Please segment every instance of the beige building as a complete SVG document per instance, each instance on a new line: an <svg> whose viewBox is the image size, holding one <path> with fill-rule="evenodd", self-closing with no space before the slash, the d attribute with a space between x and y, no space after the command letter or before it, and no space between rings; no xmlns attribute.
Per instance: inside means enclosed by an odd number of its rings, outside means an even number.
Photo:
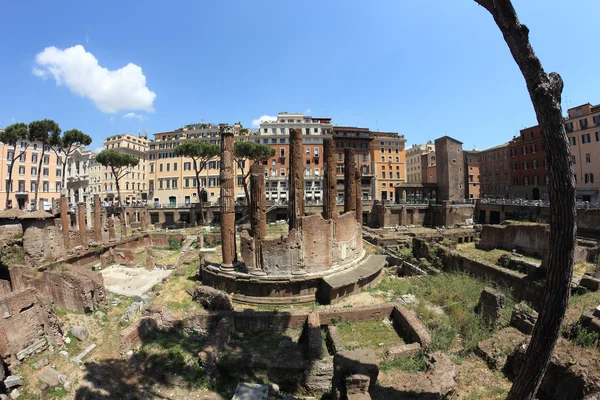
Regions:
<svg viewBox="0 0 600 400"><path fill-rule="evenodd" d="M372 171L375 178L373 181L375 196L375 200L394 200L395 187L406 182L406 159L405 144L406 140L403 135L393 132L370 132L369 134L373 139L370 143L370 148L372 164Z"/></svg>
<svg viewBox="0 0 600 400"><path fill-rule="evenodd" d="M114 150L131 155L139 159L138 165L129 169L126 175L119 181L121 194L124 203L129 204L147 199L147 168L148 138L140 136L140 137L129 134L120 134L109 137L104 140L104 150ZM101 175L100 179L101 187L101 198L105 201L112 201L118 196L115 179L109 167L101 167Z"/></svg>
<svg viewBox="0 0 600 400"><path fill-rule="evenodd" d="M148 201L159 207L173 207L198 203L197 187L200 186L204 202L213 204L217 202L220 196L219 175L220 164L219 157L209 160L200 175L200 182L197 182L192 159L174 155L175 148L181 143L188 141L203 141L220 146L220 134L218 125L204 124L193 124L174 131L158 133L154 134L154 139L148 143L148 169L147 173L148 191ZM237 177L235 191L238 199L245 199L242 174L241 170L236 166L235 171ZM245 133L249 130L242 130L240 126L236 125L233 130L237 140L247 140L248 136L240 135L241 132Z"/></svg>
<svg viewBox="0 0 600 400"><path fill-rule="evenodd" d="M16 147L16 154L13 154L13 147L0 144L0 169L4 174L4 179L0 180L0 209L3 209L6 203L6 187L11 184L8 178L8 172L10 161L24 150L24 152L14 164L12 176L12 188L9 200L12 207L18 207L25 210L34 209L36 180L40 173L40 186L38 196L40 200L44 200L46 209L50 206L50 200L60 198L62 170L62 160L47 146L41 168L38 172L40 156L42 158L42 143L23 141Z"/></svg>
<svg viewBox="0 0 600 400"><path fill-rule="evenodd" d="M413 145L410 148L406 149L406 173L407 183L423 183L423 176L426 171L423 171L422 162L422 155L429 154L428 159L430 164L435 164L435 147L433 143L429 142L427 144Z"/></svg>

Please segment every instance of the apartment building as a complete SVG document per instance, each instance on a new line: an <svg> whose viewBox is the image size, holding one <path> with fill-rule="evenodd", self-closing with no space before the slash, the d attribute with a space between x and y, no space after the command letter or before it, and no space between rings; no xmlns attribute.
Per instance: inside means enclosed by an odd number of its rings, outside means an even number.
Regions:
<svg viewBox="0 0 600 400"><path fill-rule="evenodd" d="M372 139L370 149L370 154L372 162L372 167L374 191L374 200L385 200L394 199L395 187L402 183L406 183L406 159L405 144L406 140L403 135L393 132L369 132Z"/></svg>
<svg viewBox="0 0 600 400"><path fill-rule="evenodd" d="M510 165L511 161L510 152L510 141L502 144L479 152L480 189L480 196L483 198L510 198L509 186L511 185L511 176Z"/></svg>
<svg viewBox="0 0 600 400"><path fill-rule="evenodd" d="M437 183L437 177L436 156L436 152L429 152L421 154L421 179L420 183L430 183L434 184Z"/></svg>
<svg viewBox="0 0 600 400"><path fill-rule="evenodd" d="M464 155L462 151L462 142L448 136L444 136L435 140L435 152L437 156L436 162L437 184L438 187L437 198L438 203L445 201L463 201L465 192L464 185Z"/></svg>
<svg viewBox="0 0 600 400"><path fill-rule="evenodd" d="M423 176L422 167L422 155L425 154L432 153L431 158L435 163L435 145L430 141L425 144L416 144L407 149L406 150L406 171L407 183L422 183Z"/></svg>
<svg viewBox="0 0 600 400"><path fill-rule="evenodd" d="M138 165L128 169L127 173L119 182L122 199L123 203L128 204L147 199L147 170L146 170L148 146L148 139L142 136L138 137L130 134L119 134L108 137L104 141L104 150L113 150L134 156L139 160ZM101 183L102 189L101 196L104 201L113 201L118 197L115 178L109 167L102 167Z"/></svg>
<svg viewBox="0 0 600 400"><path fill-rule="evenodd" d="M476 199L480 197L480 180L479 153L477 149L470 150L472 151L463 150L464 158L464 170L465 192L465 199Z"/></svg>
<svg viewBox="0 0 600 400"><path fill-rule="evenodd" d="M333 138L335 143L336 149L337 164L336 168L338 201L343 203L344 189L344 148L350 148L354 149L355 155L356 168L362 175L360 191L361 190L363 200L371 200L375 198L375 193L374 176L371 155L371 148L374 138L367 128L336 126L333 129Z"/></svg>
<svg viewBox="0 0 600 400"><path fill-rule="evenodd" d="M91 159L95 160L95 154L82 147L74 150L72 154L70 154L65 170L65 183L70 203L75 204L86 201L90 197L92 186L89 175L90 171L90 161Z"/></svg>
<svg viewBox="0 0 600 400"><path fill-rule="evenodd" d="M154 140L148 142L147 160L148 168L147 174L148 188L148 199L156 206L171 206L186 205L199 202L197 191L199 185L203 202L210 203L216 203L220 196L220 185L219 181L220 161L218 156L206 163L200 175L200 182L197 181L192 158L175 156L175 149L179 144L190 141L201 141L216 145L221 145L219 125L203 124L190 124L174 131L155 133ZM237 178L235 185L236 197L241 200L245 198L243 187L243 177L241 169L234 165ZM236 125L233 130L237 140L248 140L244 137L240 137L240 126Z"/></svg>
<svg viewBox="0 0 600 400"><path fill-rule="evenodd" d="M549 172L547 168L545 157L545 152L543 151L541 130L538 126L521 130L519 136L512 139L509 144L510 158L510 179L511 183L509 187L510 197L536 200L543 199L548 199L548 194Z"/></svg>
<svg viewBox="0 0 600 400"><path fill-rule="evenodd" d="M573 158L573 171L575 176L576 186L576 194L579 201L600 201L600 105L593 106L589 103L569 109L567 118L565 122L565 126Z"/></svg>
<svg viewBox="0 0 600 400"><path fill-rule="evenodd" d="M5 179L0 180L0 208L4 208L6 201L6 188L11 184L11 192L8 203L10 207L18 207L25 210L37 209L34 198L37 178L40 175L38 199L44 201L46 206L50 206L50 200L59 198L60 194L62 178L62 159L47 146L43 157L41 170L38 171L40 158L42 157L42 144L38 142L21 141L14 153L13 147L0 143L0 171L4 171ZM11 160L15 157L19 159L13 165L12 182L8 179L8 171Z"/></svg>
<svg viewBox="0 0 600 400"><path fill-rule="evenodd" d="M101 200L104 196L103 191L104 184L103 186L102 180L104 168L101 164L97 162L96 158L97 154L91 152L88 162L88 191L92 197L97 194L101 196Z"/></svg>
<svg viewBox="0 0 600 400"><path fill-rule="evenodd" d="M262 122L256 135L248 136L247 140L252 140L257 143L270 145L276 152L275 156L265 163L266 175L266 192L267 200L271 200L277 203L284 203L288 201L289 157L289 139L290 129L296 128L302 130L303 138L305 168L305 202L317 204L321 203L323 198L323 138L331 137L333 126L330 118L318 118L298 113L280 112L275 120Z"/></svg>

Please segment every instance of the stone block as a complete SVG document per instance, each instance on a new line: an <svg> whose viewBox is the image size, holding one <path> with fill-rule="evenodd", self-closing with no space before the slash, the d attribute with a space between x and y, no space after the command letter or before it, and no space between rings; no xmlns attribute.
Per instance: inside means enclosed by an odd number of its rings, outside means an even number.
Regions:
<svg viewBox="0 0 600 400"><path fill-rule="evenodd" d="M48 358L44 358L40 360L32 365L35 370L40 369L48 365L49 363L49 362Z"/></svg>
<svg viewBox="0 0 600 400"><path fill-rule="evenodd" d="M225 292L215 289L211 287L198 285L193 289L192 296L193 300L202 305L205 309L209 310L232 311L233 307L231 299Z"/></svg>
<svg viewBox="0 0 600 400"><path fill-rule="evenodd" d="M414 343L397 345L390 348L385 352L385 360L392 360L398 358L409 357L413 357L421 351L421 345L415 341Z"/></svg>
<svg viewBox="0 0 600 400"><path fill-rule="evenodd" d="M513 327L507 327L495 333L490 337L480 342L475 349L475 353L485 361L490 369L495 370L502 370L507 360L507 356L511 353L516 346L524 342L528 337Z"/></svg>
<svg viewBox="0 0 600 400"><path fill-rule="evenodd" d="M326 342L328 349L331 354L335 354L340 351L344 351L344 346L336 326L332 325L327 325L326 336Z"/></svg>
<svg viewBox="0 0 600 400"><path fill-rule="evenodd" d="M308 356L310 360L320 360L323 356L323 351L322 332L320 326L320 322L319 313L313 312L308 315L307 321L307 325L308 349Z"/></svg>
<svg viewBox="0 0 600 400"><path fill-rule="evenodd" d="M92 351L96 348L96 344L92 344L82 351L79 355L74 358L71 359L72 362L78 365L79 364L81 364L84 358Z"/></svg>
<svg viewBox="0 0 600 400"><path fill-rule="evenodd" d="M16 355L18 360L20 361L33 355L39 353L47 348L48 344L45 338L40 338L32 344L26 348L20 351Z"/></svg>
<svg viewBox="0 0 600 400"><path fill-rule="evenodd" d="M19 390L17 389L13 389L10 394L10 398L13 400L15 400L21 397L21 394Z"/></svg>
<svg viewBox="0 0 600 400"><path fill-rule="evenodd" d="M486 287L481 293L479 301L475 309L475 313L481 314L483 319L490 325L495 325L500 317L506 301L505 295L493 289Z"/></svg>
<svg viewBox="0 0 600 400"><path fill-rule="evenodd" d="M60 385L60 373L56 370L52 368L48 367L40 372L38 376L38 380L43 383L50 387L54 387Z"/></svg>
<svg viewBox="0 0 600 400"><path fill-rule="evenodd" d="M368 392L370 381L370 377L366 375L359 374L356 374L345 377L346 395L369 393Z"/></svg>
<svg viewBox="0 0 600 400"><path fill-rule="evenodd" d="M600 287L600 278L597 278L591 275L585 274L584 274L580 281L580 286L581 286L591 291L598 291Z"/></svg>
<svg viewBox="0 0 600 400"><path fill-rule="evenodd" d="M7 377L6 377L4 381L4 386L5 384L6 388L10 388L20 386L24 385L23 384L23 379L21 376L15 375L11 375Z"/></svg>
<svg viewBox="0 0 600 400"><path fill-rule="evenodd" d="M334 357L334 368L332 382L332 396L334 400L346 397L347 392L345 380L348 376L357 374L368 376L370 380L369 385L369 392L375 386L379 372L378 362L375 353L370 349L357 349L355 350L338 352Z"/></svg>
<svg viewBox="0 0 600 400"><path fill-rule="evenodd" d="M71 329L71 333L74 337L80 341L82 341L88 338L89 334L88 330L84 327L78 326L73 326Z"/></svg>
<svg viewBox="0 0 600 400"><path fill-rule="evenodd" d="M333 377L333 357L326 357L326 358L312 362L304 372L304 386L308 392L317 392L322 393L330 391Z"/></svg>
<svg viewBox="0 0 600 400"><path fill-rule="evenodd" d="M268 396L269 386L267 385L244 383L240 382L237 386L234 394L231 400L267 400Z"/></svg>
<svg viewBox="0 0 600 400"><path fill-rule="evenodd" d="M534 327L538 317L538 313L522 302L514 306L511 316L510 325L516 328L523 333L529 335L532 333Z"/></svg>

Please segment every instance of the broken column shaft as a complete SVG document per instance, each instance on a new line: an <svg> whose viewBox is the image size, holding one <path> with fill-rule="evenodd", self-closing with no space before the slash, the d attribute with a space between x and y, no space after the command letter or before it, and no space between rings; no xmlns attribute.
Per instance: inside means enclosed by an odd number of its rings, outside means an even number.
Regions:
<svg viewBox="0 0 600 400"><path fill-rule="evenodd" d="M344 212L356 211L356 171L355 154L354 149L350 148L345 148L344 151Z"/></svg>
<svg viewBox="0 0 600 400"><path fill-rule="evenodd" d="M326 138L323 143L324 147L325 172L324 181L325 194L324 192L325 201L323 207L323 215L324 219L336 219L338 215L337 206L337 181L336 170L337 163L335 157L335 146L333 138Z"/></svg>
<svg viewBox="0 0 600 400"><path fill-rule="evenodd" d="M108 216L108 221L107 223L108 227L108 231L109 241L114 242L116 237L115 230L114 214L109 217Z"/></svg>
<svg viewBox="0 0 600 400"><path fill-rule="evenodd" d="M102 238L102 234L101 211L101 206L100 199L99 195L94 195L94 225L95 239L98 244L101 244L103 240Z"/></svg>
<svg viewBox="0 0 600 400"><path fill-rule="evenodd" d="M68 201L67 197L63 194L61 194L60 201L60 213L63 230L63 238L64 246L67 251L71 249L70 240L70 233L69 235L70 227L70 219L69 214Z"/></svg>
<svg viewBox="0 0 600 400"><path fill-rule="evenodd" d="M356 197L356 219L358 223L362 225L362 191L361 186L362 176L359 170L357 169L355 173Z"/></svg>
<svg viewBox="0 0 600 400"><path fill-rule="evenodd" d="M300 228L300 218L304 216L304 174L305 170L303 153L304 154L302 135L302 130L298 128L290 129L290 143L289 150L290 154L289 165L289 205L288 209L289 217L289 230Z"/></svg>
<svg viewBox="0 0 600 400"><path fill-rule="evenodd" d="M77 215L79 228L80 238L80 243L83 248L87 248L88 246L87 230L86 221L86 210L85 203L82 202L78 204L78 208Z"/></svg>
<svg viewBox="0 0 600 400"><path fill-rule="evenodd" d="M252 222L253 236L256 240L261 240L265 238L267 233L266 228L266 201L265 178L265 169L262 165L254 164L251 168L250 182L251 188L251 202L250 217Z"/></svg>
<svg viewBox="0 0 600 400"><path fill-rule="evenodd" d="M221 127L221 158L220 181L220 200L221 222L222 260L221 268L227 270L233 270L233 263L235 259L235 207L234 184L233 157L233 148L234 138L233 131L229 128Z"/></svg>
<svg viewBox="0 0 600 400"><path fill-rule="evenodd" d="M145 206L139 213L140 220L140 224L141 232L147 232L147 209Z"/></svg>

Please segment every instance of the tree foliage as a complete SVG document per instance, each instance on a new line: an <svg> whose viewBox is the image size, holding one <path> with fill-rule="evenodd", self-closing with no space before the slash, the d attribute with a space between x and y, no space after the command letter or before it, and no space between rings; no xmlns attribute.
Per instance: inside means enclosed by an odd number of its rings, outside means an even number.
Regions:
<svg viewBox="0 0 600 400"><path fill-rule="evenodd" d="M96 157L97 162L105 167L110 168L115 171L120 172L128 168L133 167L138 165L139 159L131 155L123 153L113 150L102 150Z"/></svg>
<svg viewBox="0 0 600 400"><path fill-rule="evenodd" d="M195 141L193 142L189 142L183 143L176 147L174 152L177 156L184 157L188 157L193 159L197 161L200 160L204 160L205 161L218 155L220 150L218 145L214 145L206 142Z"/></svg>
<svg viewBox="0 0 600 400"><path fill-rule="evenodd" d="M276 152L275 149L268 145L255 143L250 141L239 141L234 143L234 156L237 161L248 160L253 161L253 163L259 163L265 161L274 156Z"/></svg>
<svg viewBox="0 0 600 400"><path fill-rule="evenodd" d="M29 133L27 124L23 123L16 123L7 127L4 132L0 132L0 141L6 145L14 147L21 141L27 139Z"/></svg>
<svg viewBox="0 0 600 400"><path fill-rule="evenodd" d="M65 186L66 176L65 172L69 157L78 147L91 145L93 139L88 135L77 129L72 129L67 131L66 131L61 135L57 133L51 133L48 144L51 146L57 157L62 153L65 155L62 166L62 181L63 187Z"/></svg>
<svg viewBox="0 0 600 400"><path fill-rule="evenodd" d="M56 137L60 135L61 131L60 127L55 121L47 119L34 121L29 124L29 138L31 142L38 141L42 143L41 156L40 154L37 170L37 175L34 199L34 209L37 209L37 202L40 183L42 163L43 163L46 152L46 146L50 144Z"/></svg>

